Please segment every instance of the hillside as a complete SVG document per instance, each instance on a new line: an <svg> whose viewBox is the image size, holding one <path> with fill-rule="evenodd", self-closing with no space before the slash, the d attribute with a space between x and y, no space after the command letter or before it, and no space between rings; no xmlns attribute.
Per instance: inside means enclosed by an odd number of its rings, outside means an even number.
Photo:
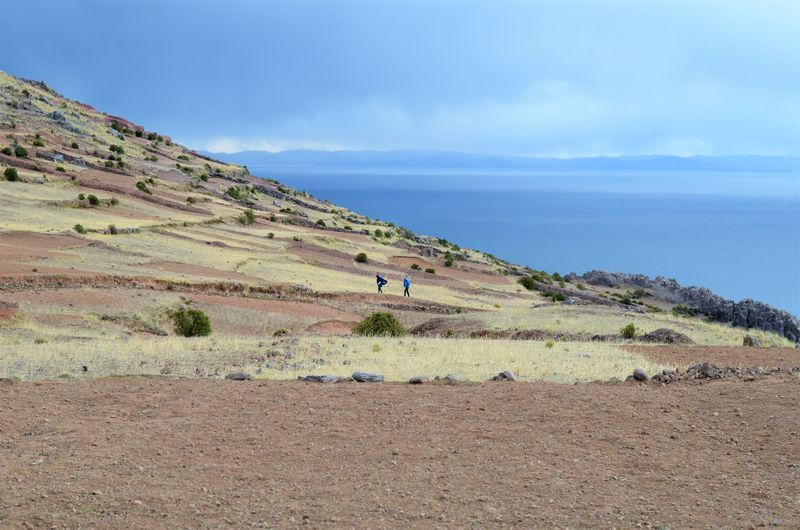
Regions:
<svg viewBox="0 0 800 530"><path fill-rule="evenodd" d="M264 377L287 378L314 372L349 373L355 364L399 380L420 373L457 373L476 380L511 367L527 379L583 380L625 376L636 365L658 370L669 362L646 359L636 345L664 340L647 333L667 327L700 346L741 346L747 334L763 345L791 346L796 337L770 323L743 321L766 331L710 322L655 286L617 279L614 284L529 270L483 253L358 214L272 181L252 177L245 167L223 163L173 143L165 131L154 131L61 96L42 83L24 81L0 72L0 127L3 137L0 173L0 312L0 377L44 378L62 375L133 373L218 376L233 368ZM352 337L352 325L375 311L391 311L413 335L404 339ZM174 335L170 313L185 306L202 309L211 318L212 336L189 339ZM375 273L384 274L390 281L383 295L376 292ZM619 335L622 327L633 323L636 337L626 341ZM402 276L412 278L411 298L402 297ZM367 255L366 264L354 260L360 252Z"/></svg>

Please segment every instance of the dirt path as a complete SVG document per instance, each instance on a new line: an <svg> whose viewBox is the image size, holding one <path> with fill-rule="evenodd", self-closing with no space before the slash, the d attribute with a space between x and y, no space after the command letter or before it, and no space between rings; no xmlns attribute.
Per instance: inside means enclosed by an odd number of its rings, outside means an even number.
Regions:
<svg viewBox="0 0 800 530"><path fill-rule="evenodd" d="M142 379L0 384L0 527L47 526L126 528L175 527L284 527L307 523L313 527L554 527L748 527L758 525L800 526L800 380L769 378L750 383L731 381L661 387L635 384L575 385L494 383L460 386L343 384L327 386L294 382L248 382Z"/></svg>
<svg viewBox="0 0 800 530"><path fill-rule="evenodd" d="M641 354L655 362L672 366L687 367L696 363L711 362L719 366L746 367L762 366L770 368L774 367L789 368L800 365L800 348L763 348L715 346L635 345L630 345L623 347L632 352Z"/></svg>

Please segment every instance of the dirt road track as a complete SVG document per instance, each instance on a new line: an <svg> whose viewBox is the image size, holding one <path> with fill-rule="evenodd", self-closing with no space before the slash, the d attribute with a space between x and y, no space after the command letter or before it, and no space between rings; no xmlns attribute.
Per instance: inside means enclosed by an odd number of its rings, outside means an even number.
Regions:
<svg viewBox="0 0 800 530"><path fill-rule="evenodd" d="M476 385L337 384L328 386L295 382L245 382L138 378L32 383L0 382L0 527L284 527L305 524L315 527L672 527L746 527L775 524L796 529L800 522L800 379L772 377L750 383L727 381L662 387L633 384L562 385L539 383L491 383Z"/></svg>

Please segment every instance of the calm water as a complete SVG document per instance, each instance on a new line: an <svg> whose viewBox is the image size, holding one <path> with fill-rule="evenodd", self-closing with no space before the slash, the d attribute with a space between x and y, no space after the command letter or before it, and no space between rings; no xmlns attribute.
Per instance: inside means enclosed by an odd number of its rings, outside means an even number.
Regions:
<svg viewBox="0 0 800 530"><path fill-rule="evenodd" d="M673 277L682 283L705 286L731 299L755 298L800 315L800 180L797 175L751 174L705 174L653 172L638 174L526 174L482 171L448 172L310 168L250 167L253 174L273 178L369 216L393 222L418 232L437 236L535 268L564 273L599 269Z"/></svg>

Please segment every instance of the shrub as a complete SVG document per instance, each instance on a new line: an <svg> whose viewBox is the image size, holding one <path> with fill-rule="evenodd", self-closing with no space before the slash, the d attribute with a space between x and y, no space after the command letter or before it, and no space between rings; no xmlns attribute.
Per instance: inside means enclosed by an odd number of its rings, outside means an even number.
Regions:
<svg viewBox="0 0 800 530"><path fill-rule="evenodd" d="M366 253L362 252L355 257L356 262L365 264L368 263L368 257Z"/></svg>
<svg viewBox="0 0 800 530"><path fill-rule="evenodd" d="M56 171L62 172L66 172L65 168L62 166L57 166L56 169Z"/></svg>
<svg viewBox="0 0 800 530"><path fill-rule="evenodd" d="M111 145L109 149L110 149L110 151L114 152L120 155L124 154L124 150L122 146L118 145Z"/></svg>
<svg viewBox="0 0 800 530"><path fill-rule="evenodd" d="M537 288L535 279L531 276L527 276L519 279L518 283L530 291L534 290Z"/></svg>
<svg viewBox="0 0 800 530"><path fill-rule="evenodd" d="M241 192L238 187L233 186L235 187L231 187L226 190L225 194L232 198L237 200L241 200L242 196Z"/></svg>
<svg viewBox="0 0 800 530"><path fill-rule="evenodd" d="M275 214L270 214L269 220L272 222L276 222L277 220L277 218Z"/></svg>
<svg viewBox="0 0 800 530"><path fill-rule="evenodd" d="M436 272L434 268L427 268L426 267L425 272L431 274L435 274Z"/></svg>
<svg viewBox="0 0 800 530"><path fill-rule="evenodd" d="M270 231L267 235L268 240L269 239L273 239L275 236L275 234L271 232Z"/></svg>
<svg viewBox="0 0 800 530"><path fill-rule="evenodd" d="M545 344L546 347L549 348L553 348L554 344L555 343L551 340L548 340Z"/></svg>
<svg viewBox="0 0 800 530"><path fill-rule="evenodd" d="M692 317L696 315L697 311L692 308L682 304L679 304L672 308L672 312L674 316Z"/></svg>
<svg viewBox="0 0 800 530"><path fill-rule="evenodd" d="M622 337L627 339L631 339L635 338L637 329L633 323L629 323L620 330Z"/></svg>
<svg viewBox="0 0 800 530"><path fill-rule="evenodd" d="M188 198L187 196L186 202L189 204L194 204L198 201L197 200L195 197L189 196Z"/></svg>
<svg viewBox="0 0 800 530"><path fill-rule="evenodd" d="M417 264L415 263L411 265L411 269L414 270L421 270L421 267Z"/></svg>
<svg viewBox="0 0 800 530"><path fill-rule="evenodd" d="M27 157L28 153L28 151L23 147L18 145L14 147L14 152L15 156L20 157Z"/></svg>
<svg viewBox="0 0 800 530"><path fill-rule="evenodd" d="M383 231L380 229L376 229L374 232L375 237L378 238L382 238L383 236Z"/></svg>
<svg viewBox="0 0 800 530"><path fill-rule="evenodd" d="M79 148L79 144L76 142L72 142L71 144L71 148L73 149L77 149Z"/></svg>
<svg viewBox="0 0 800 530"><path fill-rule="evenodd" d="M207 336L211 334L211 324L207 315L202 311L198 309L190 309L183 307L172 313L171 317L173 321L175 333L184 337Z"/></svg>
<svg viewBox="0 0 800 530"><path fill-rule="evenodd" d="M97 206L101 203L98 197L90 194L87 198L91 206Z"/></svg>
<svg viewBox="0 0 800 530"><path fill-rule="evenodd" d="M275 331L272 336L275 337L280 337L285 335L289 332L285 329L282 328Z"/></svg>
<svg viewBox="0 0 800 530"><path fill-rule="evenodd" d="M444 265L447 267L452 267L454 259L450 251L446 251L444 255Z"/></svg>
<svg viewBox="0 0 800 530"><path fill-rule="evenodd" d="M142 131L137 129L135 132L135 136L139 138L143 137L143 133Z"/></svg>
<svg viewBox="0 0 800 530"><path fill-rule="evenodd" d="M324 220L320 219L316 222L316 226L317 225L321 227L326 227L326 224Z"/></svg>
<svg viewBox="0 0 800 530"><path fill-rule="evenodd" d="M19 181L19 176L16 168L9 167L4 170L4 176L7 181L13 181L11 182Z"/></svg>
<svg viewBox="0 0 800 530"><path fill-rule="evenodd" d="M252 209L246 209L238 218L239 222L244 225L252 225L255 220L255 215Z"/></svg>
<svg viewBox="0 0 800 530"><path fill-rule="evenodd" d="M118 205L120 201L117 198L113 197L109 200L111 206L116 206Z"/></svg>
<svg viewBox="0 0 800 530"><path fill-rule="evenodd" d="M43 141L39 139L37 139L33 141L32 145L35 147L43 147L44 145Z"/></svg>
<svg viewBox="0 0 800 530"><path fill-rule="evenodd" d="M80 224L75 224L73 228L75 231L76 232L80 234L84 234L86 233L86 229Z"/></svg>
<svg viewBox="0 0 800 530"><path fill-rule="evenodd" d="M189 159L189 157L185 155L180 155L176 158L183 161L188 161Z"/></svg>
<svg viewBox="0 0 800 530"><path fill-rule="evenodd" d="M13 152L11 148L9 147L5 147L1 149L0 148L0 152L3 154L8 156L12 156Z"/></svg>
<svg viewBox="0 0 800 530"><path fill-rule="evenodd" d="M365 318L352 329L357 334L367 336L388 336L397 337L404 336L406 331L402 324L391 313L383 312L376 312Z"/></svg>
<svg viewBox="0 0 800 530"><path fill-rule="evenodd" d="M292 241L299 242L303 240L298 236L294 236Z"/></svg>
<svg viewBox="0 0 800 530"><path fill-rule="evenodd" d="M150 194L152 194L152 193L145 183L139 180L136 184L137 189L138 189L143 192Z"/></svg>
<svg viewBox="0 0 800 530"><path fill-rule="evenodd" d="M550 291L546 291L541 295L548 298L550 298L553 302L557 302L564 301L566 298L562 293Z"/></svg>
<svg viewBox="0 0 800 530"><path fill-rule="evenodd" d="M112 168L113 168L114 164L114 162L110 160L109 160L105 162L105 167Z"/></svg>
<svg viewBox="0 0 800 530"><path fill-rule="evenodd" d="M112 235L116 235L118 234L118 230L116 226L114 224L110 224L108 227L108 233Z"/></svg>

